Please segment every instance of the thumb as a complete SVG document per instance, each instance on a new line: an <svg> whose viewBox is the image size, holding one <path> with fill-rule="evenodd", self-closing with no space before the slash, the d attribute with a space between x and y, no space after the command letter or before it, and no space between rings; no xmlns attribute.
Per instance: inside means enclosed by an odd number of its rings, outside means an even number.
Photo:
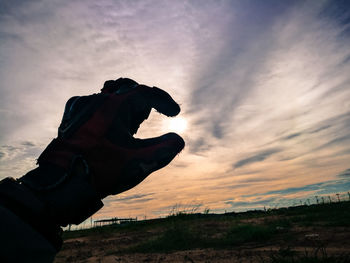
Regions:
<svg viewBox="0 0 350 263"><path fill-rule="evenodd" d="M161 136L153 138L145 139L135 139L132 146L135 150L131 159L134 165L133 169L141 170L139 171L145 175L140 175L146 177L151 173L167 165L174 159L177 154L181 152L185 145L184 140L180 136L175 133L168 133Z"/></svg>
<svg viewBox="0 0 350 263"><path fill-rule="evenodd" d="M130 189L144 180L149 175L153 172L166 166L175 158L177 154L181 152L185 145L184 141L180 136L175 133L168 133L158 137L146 139L135 139L128 150L125 151L127 161L123 167L119 183L117 189L115 189L113 194Z"/></svg>

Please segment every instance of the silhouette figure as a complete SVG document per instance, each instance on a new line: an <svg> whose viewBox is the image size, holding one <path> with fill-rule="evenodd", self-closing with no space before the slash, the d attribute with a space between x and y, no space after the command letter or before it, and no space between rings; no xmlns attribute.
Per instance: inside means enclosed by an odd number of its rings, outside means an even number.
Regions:
<svg viewBox="0 0 350 263"><path fill-rule="evenodd" d="M185 144L182 138L174 133L169 133L159 137L147 139L138 139L133 137L142 122L147 119L152 108L167 116L176 116L180 111L180 107L169 94L159 88L142 85L128 78L106 81L100 93L87 96L79 96L73 97L67 101L62 121L58 130L58 135L47 147L37 160L38 167L18 179L6 178L0 182L0 214L2 223L0 227L0 262L52 262L56 253L60 250L62 244L61 233L61 227L70 224L79 224L103 207L102 199L109 195L117 194L132 188L141 182L151 173L165 166L183 149Z"/></svg>

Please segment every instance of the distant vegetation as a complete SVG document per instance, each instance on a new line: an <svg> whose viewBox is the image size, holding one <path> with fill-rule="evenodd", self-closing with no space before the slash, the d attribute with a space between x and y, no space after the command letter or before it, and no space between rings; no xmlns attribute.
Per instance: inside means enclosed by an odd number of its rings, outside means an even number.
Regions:
<svg viewBox="0 0 350 263"><path fill-rule="evenodd" d="M171 253L175 251L183 251L197 249L222 249L226 250L264 247L273 246L280 248L267 256L261 256L260 262L278 263L325 262L350 262L350 239L350 201L329 203L321 203L314 205L302 205L294 207L275 209L271 209L264 211L251 211L239 213L210 214L208 209L203 213L172 213L167 218L139 221L126 224L118 224L76 231L65 231L63 235L64 239L69 239L87 236L91 237L98 236L104 238L109 238L115 235L127 236L134 241L125 246L113 246L108 248L105 255L120 255L134 253ZM337 246L338 243L349 247L349 252L341 255L328 255L327 246ZM342 230L349 234L344 236L347 240L338 240L341 236L332 237L332 233L339 234ZM292 247L306 247L304 252L296 252Z"/></svg>

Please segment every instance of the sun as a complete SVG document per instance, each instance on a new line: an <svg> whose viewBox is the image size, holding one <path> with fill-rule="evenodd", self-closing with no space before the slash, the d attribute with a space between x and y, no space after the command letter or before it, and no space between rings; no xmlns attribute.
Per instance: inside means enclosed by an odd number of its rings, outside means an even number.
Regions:
<svg viewBox="0 0 350 263"><path fill-rule="evenodd" d="M187 127L187 122L185 118L181 117L176 117L168 119L166 125L168 127L164 127L169 131L175 132L177 133L181 133L185 131Z"/></svg>

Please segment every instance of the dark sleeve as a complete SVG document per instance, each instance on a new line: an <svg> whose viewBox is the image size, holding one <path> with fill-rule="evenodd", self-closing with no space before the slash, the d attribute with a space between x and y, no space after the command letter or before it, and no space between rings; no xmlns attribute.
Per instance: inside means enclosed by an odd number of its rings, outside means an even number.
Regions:
<svg viewBox="0 0 350 263"><path fill-rule="evenodd" d="M1 205L0 206L0 262L4 262L13 263L17 262L40 263L48 263L53 262L56 254L56 249L38 232L7 208Z"/></svg>

